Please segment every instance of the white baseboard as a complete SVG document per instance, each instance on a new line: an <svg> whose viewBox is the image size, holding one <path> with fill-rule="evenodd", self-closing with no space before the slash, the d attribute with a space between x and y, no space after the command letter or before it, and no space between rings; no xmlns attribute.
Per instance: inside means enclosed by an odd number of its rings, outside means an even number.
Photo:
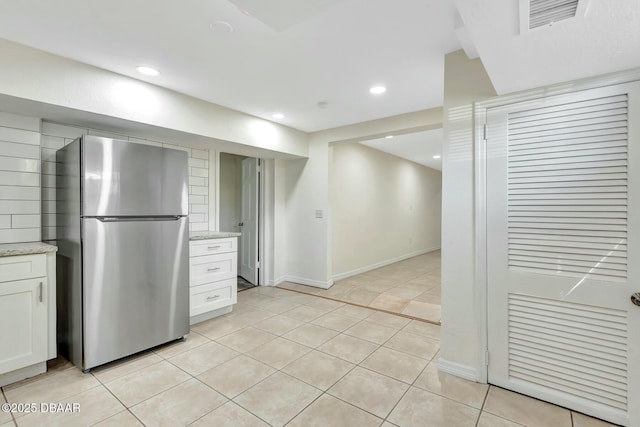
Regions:
<svg viewBox="0 0 640 427"><path fill-rule="evenodd" d="M325 282L294 276L282 276L275 280L275 285L278 285L284 282L291 282L304 285L315 287L323 289L329 289L333 285L334 281L332 280Z"/></svg>
<svg viewBox="0 0 640 427"><path fill-rule="evenodd" d="M0 386L4 386L29 378L33 377L46 372L47 370L47 362L41 362L39 363L0 375Z"/></svg>
<svg viewBox="0 0 640 427"><path fill-rule="evenodd" d="M455 362L449 361L440 357L438 361L438 367L439 371L447 373L470 381L477 382L478 380L477 372L475 368L467 365L463 365Z"/></svg>
<svg viewBox="0 0 640 427"><path fill-rule="evenodd" d="M433 247L407 254L391 259L386 260L373 264L362 267L349 271L337 274L333 276L333 281L336 281L360 274L382 267L417 256L421 255L441 249L439 245L438 247Z"/></svg>

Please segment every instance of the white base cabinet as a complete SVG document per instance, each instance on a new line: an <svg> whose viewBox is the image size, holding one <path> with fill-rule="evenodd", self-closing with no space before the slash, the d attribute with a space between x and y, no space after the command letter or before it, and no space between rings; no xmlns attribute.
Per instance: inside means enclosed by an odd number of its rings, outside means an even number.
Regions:
<svg viewBox="0 0 640 427"><path fill-rule="evenodd" d="M46 361L56 357L55 340L55 262L55 253L0 257L0 336L2 340L0 347L0 386L8 384L46 371Z"/></svg>
<svg viewBox="0 0 640 427"><path fill-rule="evenodd" d="M7 282L0 284L0 334L4 343L0 347L0 373L6 373L12 371L47 360L47 311L46 278Z"/></svg>
<svg viewBox="0 0 640 427"><path fill-rule="evenodd" d="M232 237L197 240L190 241L190 308L191 324L197 323L230 312L233 304L237 303L237 237Z"/></svg>

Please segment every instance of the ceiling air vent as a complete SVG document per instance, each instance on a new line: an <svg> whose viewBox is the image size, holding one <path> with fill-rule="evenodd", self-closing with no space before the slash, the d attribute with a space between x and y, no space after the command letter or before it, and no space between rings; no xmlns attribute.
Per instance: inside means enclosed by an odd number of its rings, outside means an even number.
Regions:
<svg viewBox="0 0 640 427"><path fill-rule="evenodd" d="M587 0L520 0L520 14L521 34L537 28L553 25L558 22L584 15Z"/></svg>

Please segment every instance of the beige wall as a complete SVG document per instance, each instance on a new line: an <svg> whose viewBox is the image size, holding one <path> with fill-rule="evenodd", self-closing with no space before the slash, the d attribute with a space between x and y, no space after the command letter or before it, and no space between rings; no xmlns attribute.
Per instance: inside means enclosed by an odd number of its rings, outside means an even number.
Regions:
<svg viewBox="0 0 640 427"><path fill-rule="evenodd" d="M372 269L385 264L440 248L441 207L441 172L357 143L338 143L333 145L333 155L330 173L330 195L332 215L332 257L334 280Z"/></svg>
<svg viewBox="0 0 640 427"><path fill-rule="evenodd" d="M442 127L442 110L440 107L341 127L313 133L309 139L308 160L284 160L284 174L286 193L285 213L286 217L286 241L283 245L286 249L286 260L281 271L287 273L276 277L276 284L286 280L309 285L327 288L333 283L332 226L333 209L329 200L329 176L332 143L346 143L372 139L390 134L398 135L404 133L433 129ZM316 211L322 211L322 218L316 218Z"/></svg>

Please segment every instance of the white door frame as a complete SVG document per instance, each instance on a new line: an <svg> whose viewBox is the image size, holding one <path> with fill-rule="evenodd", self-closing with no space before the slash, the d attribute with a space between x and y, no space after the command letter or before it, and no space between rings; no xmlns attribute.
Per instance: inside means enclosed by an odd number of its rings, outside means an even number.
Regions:
<svg viewBox="0 0 640 427"><path fill-rule="evenodd" d="M268 278L271 273L265 266L271 265L274 254L269 252L265 249L268 245L268 241L273 239L269 231L273 229L273 206L267 206L266 199L267 193L272 190L268 187L267 182L273 180L272 176L274 172L273 167L267 168L265 159L260 157L255 157L259 162L258 172L260 173L260 177L258 189L258 248L257 248L260 265L258 273L258 282L260 286L266 286L269 282ZM210 150L209 160L210 164L209 179L209 184L210 188L215 189L215 197L211 197L211 190L209 193L209 228L218 231L232 231L230 230L220 230L220 157L221 151L217 150ZM224 153L235 154L227 151Z"/></svg>
<svg viewBox="0 0 640 427"><path fill-rule="evenodd" d="M474 177L475 207L474 221L475 237L475 281L474 304L477 309L476 322L477 326L478 346L476 356L476 370L477 382L488 383L488 305L487 244L487 212L486 199L487 195L486 176L486 144L485 133L487 110L491 108L540 98L636 81L640 81L640 68L627 71L555 85L549 87L529 90L510 95L499 96L491 99L474 102Z"/></svg>

